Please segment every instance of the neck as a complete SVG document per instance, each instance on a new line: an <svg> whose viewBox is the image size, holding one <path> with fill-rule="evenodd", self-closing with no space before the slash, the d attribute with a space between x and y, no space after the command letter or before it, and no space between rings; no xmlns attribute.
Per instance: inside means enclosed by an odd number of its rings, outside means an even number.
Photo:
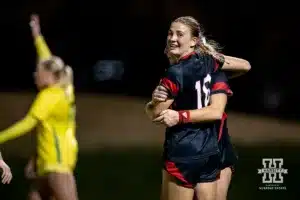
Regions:
<svg viewBox="0 0 300 200"><path fill-rule="evenodd" d="M170 64L174 64L180 61L180 60L185 58L186 57L187 57L194 52L196 51L194 49L190 49L190 50L186 52L181 55L170 55L169 53L168 57Z"/></svg>
<svg viewBox="0 0 300 200"><path fill-rule="evenodd" d="M194 49L190 49L190 50L186 52L179 57L179 60L193 53L194 51Z"/></svg>

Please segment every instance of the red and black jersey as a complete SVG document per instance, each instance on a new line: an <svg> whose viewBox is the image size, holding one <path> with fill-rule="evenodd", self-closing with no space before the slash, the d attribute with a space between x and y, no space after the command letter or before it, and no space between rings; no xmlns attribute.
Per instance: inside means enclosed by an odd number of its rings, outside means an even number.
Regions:
<svg viewBox="0 0 300 200"><path fill-rule="evenodd" d="M189 110L200 109L209 105L211 96L218 93L222 93L231 95L232 93L229 87L227 78L223 71L217 70L222 66L221 62L217 61L210 55L201 55L196 53L192 53L179 61L179 63L170 66L161 80L160 84L168 89L170 98L174 99L174 103L172 105L172 109L179 111L180 110ZM215 122L208 122L204 123L188 123L179 125L166 129L165 154L168 160L182 160L215 154L218 153L218 141L217 143L218 132L215 127Z"/></svg>

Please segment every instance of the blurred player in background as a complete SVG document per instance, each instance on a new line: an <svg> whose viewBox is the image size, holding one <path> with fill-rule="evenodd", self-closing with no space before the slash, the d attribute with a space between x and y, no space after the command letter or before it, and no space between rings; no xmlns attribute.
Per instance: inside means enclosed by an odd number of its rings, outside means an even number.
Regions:
<svg viewBox="0 0 300 200"><path fill-rule="evenodd" d="M235 165L237 161L237 157L232 144L230 137L228 133L227 120L227 116L224 112L222 119L216 124L216 128L219 132L218 137L219 147L221 154L220 177L217 182L217 200L226 200L229 186L231 181L232 174L235 169ZM230 78L237 77L247 72L251 69L249 62L243 59L222 55L215 51L215 49L208 42L207 44L205 39L202 39L204 44L208 46L208 49L212 49L212 54L217 56L223 60L223 64L219 66L219 69L223 70L230 73ZM153 93L153 99L158 102L165 102L168 98L168 89L160 85L156 87ZM165 52L169 60L170 64L176 64L176 57L169 53L169 52L166 46Z"/></svg>
<svg viewBox="0 0 300 200"><path fill-rule="evenodd" d="M9 166L4 162L1 152L0 153L0 172L2 171L1 175L2 183L5 184L9 184L11 182L12 178L12 174Z"/></svg>
<svg viewBox="0 0 300 200"><path fill-rule="evenodd" d="M39 195L33 196L32 199L48 199L53 197L57 200L78 200L75 179L73 175L73 171L76 164L78 147L75 135L75 106L73 90L73 75L71 67L64 64L62 60L56 56L52 56L43 39L40 33L39 22L38 16L33 15L30 23L35 43L40 58L37 65L35 75L35 82L39 90L38 94L28 113L23 119L7 129L0 132L0 144L21 136L35 128L37 132L37 143L36 156L30 161L29 165L36 167L35 188Z"/></svg>

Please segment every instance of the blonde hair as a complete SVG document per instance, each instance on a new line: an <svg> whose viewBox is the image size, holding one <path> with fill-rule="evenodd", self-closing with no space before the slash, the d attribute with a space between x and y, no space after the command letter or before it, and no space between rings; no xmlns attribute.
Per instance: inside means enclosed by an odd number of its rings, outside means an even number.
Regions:
<svg viewBox="0 0 300 200"><path fill-rule="evenodd" d="M44 68L44 69L53 73L54 75L58 80L59 85L60 85L65 88L73 84L73 72L72 68L68 65L65 65L65 64L62 59L56 56L52 56L52 57L46 60L40 62L39 65Z"/></svg>
<svg viewBox="0 0 300 200"><path fill-rule="evenodd" d="M198 39L197 43L195 47L195 51L198 53L207 54L209 54L215 57L216 59L216 54L218 54L221 50L221 48L218 43L212 40L207 40L205 36L204 35L203 31L200 27L200 25L198 21L194 18L190 16L184 16L176 19L172 22L176 22L181 23L189 27L191 31L191 35L194 37L197 37Z"/></svg>

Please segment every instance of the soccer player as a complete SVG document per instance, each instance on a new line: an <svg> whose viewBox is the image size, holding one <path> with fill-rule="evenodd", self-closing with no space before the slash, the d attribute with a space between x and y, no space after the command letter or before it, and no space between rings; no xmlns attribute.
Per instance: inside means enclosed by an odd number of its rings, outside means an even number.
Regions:
<svg viewBox="0 0 300 200"><path fill-rule="evenodd" d="M217 200L226 200L229 186L231 181L232 175L234 173L237 160L237 156L232 145L230 136L228 132L227 121L227 115L228 114L224 113L222 119L217 122L216 126L216 130L218 130L218 139L219 149L221 154L220 163L220 175L218 180L217 181ZM159 90L157 87L153 93L155 101L166 101L168 97L166 91L168 90L165 88L160 88ZM168 123L175 123L170 121L169 121ZM195 200L197 199L196 197Z"/></svg>
<svg viewBox="0 0 300 200"><path fill-rule="evenodd" d="M217 125L217 129L219 132L218 140L219 142L219 146L221 153L220 177L217 182L217 200L225 200L227 196L227 192L230 184L231 178L237 158L232 146L228 132L227 123L227 115L224 113L222 118ZM212 50L212 55L217 55L220 61L219 64L219 69L231 72L231 78L239 76L247 72L251 69L249 62L243 59L227 56L223 56L217 53L214 47L206 43L206 40L202 38L204 45L210 46L208 48ZM168 96L168 92L167 88L163 87L164 86L160 85L156 87L153 93L153 97L154 101L159 102L163 102L167 100ZM167 48L164 50L168 57L171 64L176 63L176 59L173 55L168 52ZM173 123L170 120L169 123Z"/></svg>
<svg viewBox="0 0 300 200"><path fill-rule="evenodd" d="M38 61L35 75L35 82L39 90L40 90L27 115L20 121L5 130L0 132L0 144L24 135L36 127L37 135L37 143L36 156L33 160L36 166L36 184L41 199L53 197L57 200L78 200L75 179L73 175L73 171L76 164L78 147L75 135L75 118L74 95L69 89L69 85L72 85L72 69L68 66L59 58L55 56L52 56L48 59ZM43 42L42 38L38 37L39 42Z"/></svg>
<svg viewBox="0 0 300 200"><path fill-rule="evenodd" d="M217 130L219 130L219 134L218 139L219 143L219 147L221 154L220 177L217 182L217 200L226 200L229 186L231 181L232 175L235 170L235 166L237 161L237 156L232 145L230 135L228 134L227 119L227 114L224 113L222 120L219 121L217 125ZM228 56L225 56L225 60L227 60L226 69L232 73L232 77L236 77L250 70L249 62L245 61L242 59L231 57L228 59ZM163 102L167 100L168 96L168 89L160 85L156 87L153 93L153 99L158 102ZM223 69L223 67L220 68Z"/></svg>
<svg viewBox="0 0 300 200"><path fill-rule="evenodd" d="M236 164L238 159L236 153L232 144L230 136L228 132L227 121L227 115L228 114L224 113L222 118L217 125L217 130L219 130L218 138L218 142L221 155L220 164L220 176L217 182L217 200L226 200L228 191L233 173L234 173Z"/></svg>
<svg viewBox="0 0 300 200"><path fill-rule="evenodd" d="M199 199L203 200L215 200L217 190L217 186L216 182L219 174L219 161L220 161L217 137L216 125L215 121L220 120L224 111L227 101L227 95L231 94L225 74L218 69L221 60L215 59L218 55L213 52L205 45L199 24L193 17L180 17L171 23L167 39L167 50L173 58L175 62L168 68L165 75L160 84L168 89L168 100L164 102L158 102L153 99L146 107L146 112L157 122L163 123L167 125L163 156L165 161L164 165L162 187L162 191L161 195L163 200L192 200L194 195L194 189ZM167 117L172 115L176 115L177 121ZM198 114L198 109L202 109L202 113ZM167 109L172 105L173 110ZM200 121L204 123L194 123Z"/></svg>
<svg viewBox="0 0 300 200"><path fill-rule="evenodd" d="M2 174L1 176L3 185L4 184L9 184L12 179L12 174L9 166L4 162L1 152L0 153L0 170L2 170Z"/></svg>
<svg viewBox="0 0 300 200"><path fill-rule="evenodd" d="M203 45L208 46L208 48L212 49L212 53L211 54L221 63L217 63L216 67L220 70L224 71L229 78L235 78L240 76L246 73L251 69L251 65L250 64L247 60L235 57L219 54L216 49L221 49L217 46L215 46L215 47L207 42L206 39L202 39L203 41ZM167 56L169 60L170 64L175 64L177 59L175 56L171 55L166 47L164 52ZM162 90L162 92L166 93L168 91L165 91L161 85L157 85L159 86L155 89ZM160 101L166 101L161 99L160 100L159 94L158 92L156 98ZM205 38L204 35L203 38Z"/></svg>

